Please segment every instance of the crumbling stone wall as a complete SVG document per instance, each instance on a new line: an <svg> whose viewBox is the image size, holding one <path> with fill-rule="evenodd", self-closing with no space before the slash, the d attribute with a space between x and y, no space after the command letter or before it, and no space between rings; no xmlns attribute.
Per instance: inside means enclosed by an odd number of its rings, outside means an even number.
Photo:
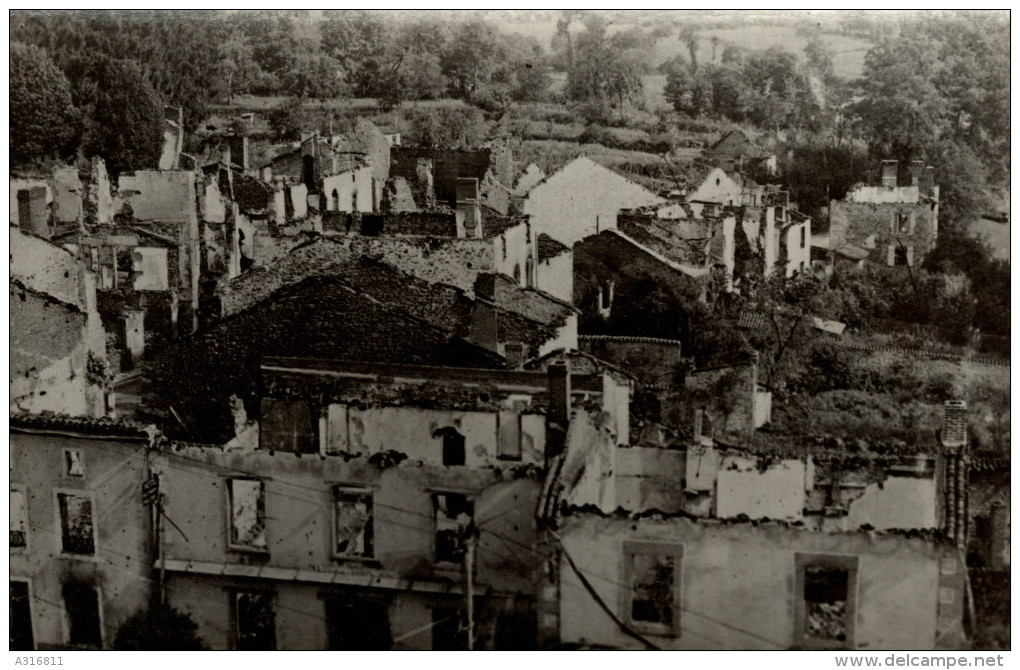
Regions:
<svg viewBox="0 0 1020 670"><path fill-rule="evenodd" d="M746 359L742 361L724 365L708 360L700 370L696 363L694 368L687 371L684 380L684 398L681 419L683 425L689 426L693 425L695 411L702 407L707 407L711 423L711 433L717 439L727 442L739 442L751 436L754 431L754 400L757 387L757 364ZM707 424L704 428L706 435L710 429Z"/></svg>
<svg viewBox="0 0 1020 670"><path fill-rule="evenodd" d="M88 363L87 315L75 306L26 288L23 284L11 281L9 289L10 313L10 332L9 377L11 406L33 412L50 411L75 415L91 415L91 407L87 369Z"/></svg>
<svg viewBox="0 0 1020 670"><path fill-rule="evenodd" d="M11 226L9 231L10 237L9 270L10 276L23 282L26 286L55 297L65 302L84 307L83 288L80 281L80 269L74 253L65 248L38 237L24 232L15 226Z"/></svg>

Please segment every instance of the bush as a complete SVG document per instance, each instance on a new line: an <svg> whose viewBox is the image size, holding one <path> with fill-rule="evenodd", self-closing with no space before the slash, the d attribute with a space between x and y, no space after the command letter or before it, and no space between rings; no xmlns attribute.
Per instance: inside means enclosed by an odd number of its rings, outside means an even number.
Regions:
<svg viewBox="0 0 1020 670"><path fill-rule="evenodd" d="M208 649L197 633L197 624L187 615L162 604L137 612L122 623L117 632L113 647L116 650L145 651L199 651Z"/></svg>

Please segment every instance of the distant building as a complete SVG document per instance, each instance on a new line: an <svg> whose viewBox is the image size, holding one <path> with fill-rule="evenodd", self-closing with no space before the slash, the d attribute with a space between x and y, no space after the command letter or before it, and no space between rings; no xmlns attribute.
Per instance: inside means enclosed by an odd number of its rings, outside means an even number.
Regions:
<svg viewBox="0 0 1020 670"><path fill-rule="evenodd" d="M777 157L775 153L761 146L750 139L743 131L738 129L726 133L714 144L703 151L706 159L728 172L756 172L767 175L774 175L777 171Z"/></svg>

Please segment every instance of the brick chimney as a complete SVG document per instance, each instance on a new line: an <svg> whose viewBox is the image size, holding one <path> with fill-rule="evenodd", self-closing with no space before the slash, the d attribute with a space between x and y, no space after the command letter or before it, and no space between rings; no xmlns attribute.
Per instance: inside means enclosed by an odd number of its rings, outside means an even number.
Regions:
<svg viewBox="0 0 1020 670"><path fill-rule="evenodd" d="M888 188L895 188L898 184L897 172L898 168L898 162L895 160L884 160L882 163L882 167L881 186Z"/></svg>
<svg viewBox="0 0 1020 670"><path fill-rule="evenodd" d="M941 432L941 442L944 447L951 449L958 449L967 445L967 402L960 400L950 400L945 402L944 411L944 419Z"/></svg>
<svg viewBox="0 0 1020 670"><path fill-rule="evenodd" d="M945 413L943 425L939 435L942 448L942 456L944 463L944 478L943 483L945 532L959 548L966 546L969 530L969 465L970 461L967 430L967 405L965 401L953 400L945 402Z"/></svg>
<svg viewBox="0 0 1020 670"><path fill-rule="evenodd" d="M567 429L569 425L571 405L571 381L569 368L566 362L559 361L550 365L547 372L549 400L546 417L547 424L546 439L546 461L563 453Z"/></svg>
<svg viewBox="0 0 1020 670"><path fill-rule="evenodd" d="M478 179L472 178L468 179L457 179L456 186L456 222L458 237L477 238L482 237L481 230L481 218Z"/></svg>
<svg viewBox="0 0 1020 670"><path fill-rule="evenodd" d="M498 345L497 314L495 304L495 275L490 273L480 273L476 278L474 286L475 298L472 307L470 340L479 345L491 351L498 351Z"/></svg>

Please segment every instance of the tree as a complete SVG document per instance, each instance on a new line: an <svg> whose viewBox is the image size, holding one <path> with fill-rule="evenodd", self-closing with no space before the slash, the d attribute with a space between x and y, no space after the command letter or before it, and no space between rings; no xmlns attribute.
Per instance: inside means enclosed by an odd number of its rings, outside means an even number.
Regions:
<svg viewBox="0 0 1020 670"><path fill-rule="evenodd" d="M301 52L295 56L291 70L284 77L284 89L289 95L303 99L316 99L323 102L331 98L339 97L347 92L344 75L339 62L331 56L313 52Z"/></svg>
<svg viewBox="0 0 1020 670"><path fill-rule="evenodd" d="M72 101L71 88L67 79L44 50L36 46L13 42L10 47L10 78L9 82L10 118L9 143L10 157L13 162L23 162L35 159L69 155L73 153L80 135L80 116Z"/></svg>
<svg viewBox="0 0 1020 670"><path fill-rule="evenodd" d="M302 112L302 101L297 98L292 98L269 113L267 121L274 138L284 141L290 141L299 139L303 128L304 118Z"/></svg>
<svg viewBox="0 0 1020 670"><path fill-rule="evenodd" d="M861 81L863 98L856 106L856 112L861 118L870 139L873 154L909 160L923 148L936 142L946 125L946 100L934 84L934 59L929 42L920 39L905 37L894 41L887 41L875 47L866 55L864 75Z"/></svg>
<svg viewBox="0 0 1020 670"><path fill-rule="evenodd" d="M113 646L114 650L141 651L201 651L207 649L203 641L197 634L197 624L187 615L165 605L156 605L137 612L124 621L118 629Z"/></svg>
<svg viewBox="0 0 1020 670"><path fill-rule="evenodd" d="M97 59L75 63L72 89L75 101L83 110L87 118L87 127L82 145L87 156L97 155L105 159L108 168L112 173L157 167L163 144L164 108L160 98L136 62L129 60L115 60L102 57Z"/></svg>
<svg viewBox="0 0 1020 670"><path fill-rule="evenodd" d="M691 25L683 25L678 32L678 38L686 47L690 56L691 66L692 70L696 72L698 69L697 52L698 50L699 36L696 30Z"/></svg>
<svg viewBox="0 0 1020 670"><path fill-rule="evenodd" d="M607 24L597 15L589 15L585 20L586 30L578 36L574 48L574 61L567 74L566 95L572 99L592 106L600 116L607 117L612 107L622 107L625 103L640 99L643 94L639 62L614 48L607 36Z"/></svg>
<svg viewBox="0 0 1020 670"><path fill-rule="evenodd" d="M817 36L814 36L805 47L804 52L807 59L808 67L812 69L824 81L831 77L834 71L834 65L832 53L828 46Z"/></svg>
<svg viewBox="0 0 1020 670"><path fill-rule="evenodd" d="M410 121L413 135L417 144L428 147L444 149L476 146L486 138L487 128L483 114L477 108L465 106L463 107L443 107L432 109L414 110L410 116Z"/></svg>

